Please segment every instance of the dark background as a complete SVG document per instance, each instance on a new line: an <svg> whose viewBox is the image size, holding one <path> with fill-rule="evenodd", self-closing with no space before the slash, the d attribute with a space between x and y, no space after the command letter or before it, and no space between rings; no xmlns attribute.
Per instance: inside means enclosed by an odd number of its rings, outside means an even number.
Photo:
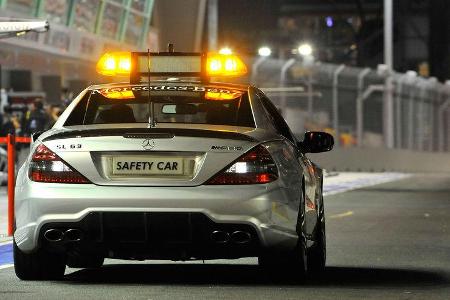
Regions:
<svg viewBox="0 0 450 300"><path fill-rule="evenodd" d="M349 65L374 67L383 62L383 0L377 0L239 0L219 0L219 46L228 46L241 53L256 54L259 47L266 45L270 46L275 56L282 58L293 55L292 50L297 48L300 43L307 42L313 45L315 58L323 62L344 63ZM414 70L424 77L434 76L443 81L450 77L450 2L446 0L394 0L394 69L401 72Z"/></svg>

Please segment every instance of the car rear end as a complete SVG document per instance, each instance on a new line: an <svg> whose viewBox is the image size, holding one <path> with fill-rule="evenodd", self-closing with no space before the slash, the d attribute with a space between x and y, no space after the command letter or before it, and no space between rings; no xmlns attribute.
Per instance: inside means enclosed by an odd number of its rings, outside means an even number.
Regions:
<svg viewBox="0 0 450 300"><path fill-rule="evenodd" d="M42 135L32 146L30 156L19 172L16 187L16 231L14 236L18 248L27 254L42 248L70 255L78 254L130 259L205 259L256 256L265 248L294 248L297 241L296 224L299 201L294 186L300 187L301 175L291 162L295 158L294 149L266 126L258 126L256 101L248 90L237 87L173 83L151 85L151 94L143 85L97 88L87 91L72 104L52 130Z"/></svg>

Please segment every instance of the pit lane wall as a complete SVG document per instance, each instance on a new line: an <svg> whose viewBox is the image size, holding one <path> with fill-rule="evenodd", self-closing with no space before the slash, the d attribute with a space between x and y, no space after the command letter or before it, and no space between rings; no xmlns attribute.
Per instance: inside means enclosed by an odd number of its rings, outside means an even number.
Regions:
<svg viewBox="0 0 450 300"><path fill-rule="evenodd" d="M374 148L335 148L330 152L315 154L308 154L309 158L321 167L329 171L380 172L388 171L391 172L407 172L420 173L450 172L450 153L446 153L442 152L438 153L420 152L396 149Z"/></svg>

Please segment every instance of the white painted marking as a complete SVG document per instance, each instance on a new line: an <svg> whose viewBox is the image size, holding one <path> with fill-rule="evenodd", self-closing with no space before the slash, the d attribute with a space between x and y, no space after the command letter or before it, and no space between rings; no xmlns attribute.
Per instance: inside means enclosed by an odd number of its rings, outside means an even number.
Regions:
<svg viewBox="0 0 450 300"><path fill-rule="evenodd" d="M2 265L1 264L0 269L5 269L9 268L14 267L14 264L4 264L6 265Z"/></svg>
<svg viewBox="0 0 450 300"><path fill-rule="evenodd" d="M394 181L410 177L412 176L411 174L397 173L381 173L346 172L340 173L331 177L326 176L324 179L323 195L325 196L332 195L354 190L361 188Z"/></svg>

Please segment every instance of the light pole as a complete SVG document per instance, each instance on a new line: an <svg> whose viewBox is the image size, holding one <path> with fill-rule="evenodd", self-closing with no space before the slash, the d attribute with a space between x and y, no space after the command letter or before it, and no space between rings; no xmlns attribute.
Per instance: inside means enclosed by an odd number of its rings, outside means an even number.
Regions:
<svg viewBox="0 0 450 300"><path fill-rule="evenodd" d="M393 97L393 80L392 76L393 68L393 0L384 0L384 64L387 69L387 75L385 79L385 84L384 107L383 112L384 110L384 132L385 144L387 148L394 148L394 130Z"/></svg>
<svg viewBox="0 0 450 300"><path fill-rule="evenodd" d="M393 70L393 0L384 0L384 64L388 67L389 71Z"/></svg>

